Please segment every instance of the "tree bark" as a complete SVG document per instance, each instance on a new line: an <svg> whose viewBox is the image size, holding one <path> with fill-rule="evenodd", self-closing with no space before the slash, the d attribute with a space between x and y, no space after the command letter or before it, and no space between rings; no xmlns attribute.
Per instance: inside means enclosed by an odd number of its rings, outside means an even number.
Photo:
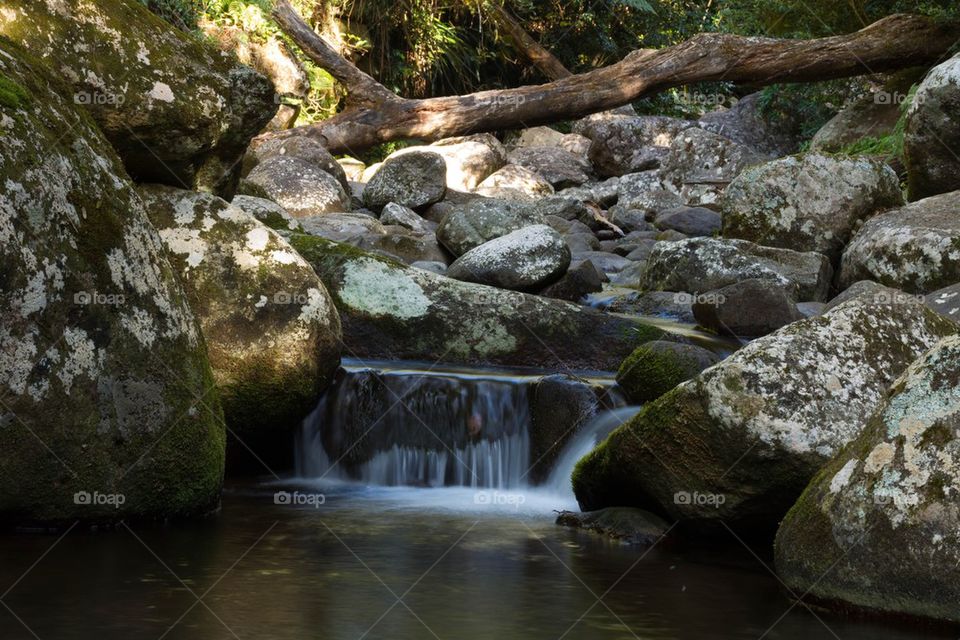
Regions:
<svg viewBox="0 0 960 640"><path fill-rule="evenodd" d="M506 9L498 3L498 0L491 0L487 5L493 19L506 33L509 39L517 50L547 78L551 80L557 80L574 75L552 53L538 43Z"/></svg>
<svg viewBox="0 0 960 640"><path fill-rule="evenodd" d="M819 81L935 64L960 40L960 22L937 22L923 17L899 14L890 16L851 34L808 40L788 40L705 33L674 46L658 50L637 50L612 65L545 84L463 95L416 100L400 98L337 54L301 20L287 0L277 0L273 13L284 31L317 63L345 85L350 97L346 110L322 122L282 132L263 134L267 137L311 136L333 153L356 154L378 144L401 139L432 141L459 135L547 124L612 109L673 87L709 81L725 81L758 85Z"/></svg>

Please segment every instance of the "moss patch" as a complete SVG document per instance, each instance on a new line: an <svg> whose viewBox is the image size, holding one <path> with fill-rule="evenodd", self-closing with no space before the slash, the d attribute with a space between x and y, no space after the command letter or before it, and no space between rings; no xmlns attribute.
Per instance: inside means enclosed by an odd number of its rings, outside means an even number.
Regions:
<svg viewBox="0 0 960 640"><path fill-rule="evenodd" d="M0 73L0 106L11 109L17 109L30 104L30 94L24 87L5 76Z"/></svg>

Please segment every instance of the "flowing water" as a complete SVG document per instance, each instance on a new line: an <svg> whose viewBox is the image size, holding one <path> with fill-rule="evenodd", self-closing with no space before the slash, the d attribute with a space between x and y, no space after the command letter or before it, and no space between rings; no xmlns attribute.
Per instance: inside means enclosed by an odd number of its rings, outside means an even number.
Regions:
<svg viewBox="0 0 960 640"><path fill-rule="evenodd" d="M4 640L359 640L364 638L485 640L572 639L607 640L795 639L896 640L957 637L956 633L839 617L795 606L770 572L769 549L749 549L732 537L715 548L683 548L662 542L647 551L553 524L558 509L575 509L568 475L579 456L638 409L626 407L601 415L578 431L558 458L553 474L541 487L530 487L525 477L530 436L527 393L537 374L350 366L304 426L299 442L298 478L227 487L220 515L204 521L152 527L141 525L94 532L77 527L53 535L0 535L0 637Z"/></svg>

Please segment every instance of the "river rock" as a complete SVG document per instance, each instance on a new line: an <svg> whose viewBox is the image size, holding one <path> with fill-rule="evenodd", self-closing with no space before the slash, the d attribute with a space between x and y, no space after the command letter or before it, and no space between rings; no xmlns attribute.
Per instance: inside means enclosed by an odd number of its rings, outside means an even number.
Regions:
<svg viewBox="0 0 960 640"><path fill-rule="evenodd" d="M685 323L692 324L696 322L692 310L692 296L686 293L663 291L654 291L643 293L636 291L625 290L610 299L605 309L613 313L625 313L634 315L662 317Z"/></svg>
<svg viewBox="0 0 960 640"><path fill-rule="evenodd" d="M339 182L345 193L350 193L351 189L346 173L341 165L326 149L321 143L305 135L293 135L285 137L265 138L258 138L251 143L243 162L243 174L247 175L260 163L269 158L276 156L285 156L299 159L329 174Z"/></svg>
<svg viewBox="0 0 960 640"><path fill-rule="evenodd" d="M283 463L283 440L313 407L320 392L327 386L340 361L340 319L324 286L309 264L279 235L242 210L214 196L159 186L145 186L139 190L151 219L165 245L171 264L179 273L191 305L199 319L228 426L233 434L269 466L259 472L271 472L273 465Z"/></svg>
<svg viewBox="0 0 960 640"><path fill-rule="evenodd" d="M585 296L591 293L602 291L605 277L590 261L584 260L572 264L559 280L544 289L539 294L546 297L577 302L581 301Z"/></svg>
<svg viewBox="0 0 960 640"><path fill-rule="evenodd" d="M395 203L389 203L383 209L379 218L381 223L385 225L395 225L403 227L419 234L433 233L434 226L411 209Z"/></svg>
<svg viewBox="0 0 960 640"><path fill-rule="evenodd" d="M380 166L368 181L363 191L363 201L366 206L377 211L392 202L415 209L427 206L443 199L446 189L446 163L441 155L432 151L413 151L391 156Z"/></svg>
<svg viewBox="0 0 960 640"><path fill-rule="evenodd" d="M960 284L955 284L929 294L924 297L926 303L930 308L944 316L960 323Z"/></svg>
<svg viewBox="0 0 960 640"><path fill-rule="evenodd" d="M332 175L312 164L293 156L275 155L260 162L246 177L246 181L263 190L267 197L283 207L296 218L300 218L332 212L350 211L350 198L336 179Z"/></svg>
<svg viewBox="0 0 960 640"><path fill-rule="evenodd" d="M464 192L473 191L487 178L506 164L507 153L502 144L492 134L477 134L477 135L445 139L424 147L410 147L394 153L391 158L413 151L421 151L437 153L443 157L447 168L446 179L446 188Z"/></svg>
<svg viewBox="0 0 960 640"><path fill-rule="evenodd" d="M670 527L662 518L644 510L626 507L611 507L585 513L565 511L559 513L555 524L587 530L632 545L650 547L656 544L669 533Z"/></svg>
<svg viewBox="0 0 960 640"><path fill-rule="evenodd" d="M339 242L359 243L362 238L373 235L385 235L387 231L383 224L376 218L370 215L356 212L350 213L335 213L303 218L299 220L302 228L305 233L322 237Z"/></svg>
<svg viewBox="0 0 960 640"><path fill-rule="evenodd" d="M527 226L545 223L545 215L532 203L499 199L475 199L465 204L453 207L444 217L437 230L437 238L454 256L459 256L484 243Z"/></svg>
<svg viewBox="0 0 960 640"><path fill-rule="evenodd" d="M756 92L738 99L728 108L721 108L704 115L696 124L700 128L718 134L767 156L778 157L794 153L798 150L801 141L799 121L801 113L785 113L781 110L772 114L763 108L763 92Z"/></svg>
<svg viewBox="0 0 960 640"><path fill-rule="evenodd" d="M693 206L715 204L726 186L748 167L764 160L764 156L744 145L738 144L720 135L697 128L689 128L675 138L661 168L661 176L665 185L680 197L683 203Z"/></svg>
<svg viewBox="0 0 960 640"><path fill-rule="evenodd" d="M633 262L626 258L613 253L602 251L589 251L575 254L575 258L579 261L588 261L592 263L600 273L610 275L618 273L631 266Z"/></svg>
<svg viewBox="0 0 960 640"><path fill-rule="evenodd" d="M655 400L680 384L698 375L704 370L720 361L720 357L705 348L694 345L665 341L653 341L640 346L620 365L617 375L617 381L629 400L637 405Z"/></svg>
<svg viewBox="0 0 960 640"><path fill-rule="evenodd" d="M747 533L770 534L819 468L857 437L889 385L918 356L958 328L918 302L899 304L870 304L858 299L845 303L821 316L797 322L747 345L728 358L650 404L579 463L574 474L574 488L582 509L591 510L614 505L643 507L706 532L723 529L721 522Z"/></svg>
<svg viewBox="0 0 960 640"><path fill-rule="evenodd" d="M524 167L513 164L508 164L491 174L480 183L475 190L477 194L492 198L517 199L533 199L555 193L552 185L536 172Z"/></svg>
<svg viewBox="0 0 960 640"><path fill-rule="evenodd" d="M651 218L661 211L681 206L685 204L679 195L665 185L657 171L646 171L622 176L618 184L618 196L617 207L629 210L636 210Z"/></svg>
<svg viewBox="0 0 960 640"><path fill-rule="evenodd" d="M819 152L837 153L847 147L867 138L879 139L892 134L901 116L901 106L899 102L887 98L890 94L883 92L870 92L843 109L823 126L814 136L810 145L811 150Z"/></svg>
<svg viewBox="0 0 960 640"><path fill-rule="evenodd" d="M739 175L726 190L722 199L724 237L745 239L764 245L804 251L818 251L837 261L856 224L876 213L902 205L903 199L897 175L890 167L880 161L864 157L854 158L836 157L811 153L781 159L749 168Z"/></svg>
<svg viewBox="0 0 960 640"><path fill-rule="evenodd" d="M304 231L299 221L288 213L283 207L270 200L250 196L238 195L230 203L249 214L267 226L279 232Z"/></svg>
<svg viewBox="0 0 960 640"><path fill-rule="evenodd" d="M149 12L143 3L133 0L105 0L78 4L52 0L8 0L0 14L0 33L23 45L69 85L70 99L90 113L123 160L128 172L136 179L232 194L238 175L238 163L248 143L272 118L277 109L273 87L267 79L201 39L175 29Z"/></svg>
<svg viewBox="0 0 960 640"><path fill-rule="evenodd" d="M399 227L385 227L385 234L365 234L348 242L360 248L393 258L408 265L419 262L443 263L445 270L448 258L432 233L420 235L412 234L406 229Z"/></svg>
<svg viewBox="0 0 960 640"><path fill-rule="evenodd" d="M557 147L523 147L511 151L507 157L510 164L519 165L536 172L555 188L560 189L573 186L578 186L589 181L592 169L586 160L564 149Z"/></svg>
<svg viewBox="0 0 960 640"><path fill-rule="evenodd" d="M574 304L451 279L317 237L294 234L290 242L310 262L331 293L342 318L346 349L358 358L426 360L432 362L537 366L555 366L558 360L573 369L612 370L638 343L664 336L663 332L636 320L606 315Z"/></svg>
<svg viewBox="0 0 960 640"><path fill-rule="evenodd" d="M0 314L0 518L9 523L98 521L128 518L162 519L207 513L218 506L223 477L225 436L222 414L199 327L167 259L162 244L116 154L90 119L78 111L48 68L0 36ZM28 34L38 14L25 14L9 5L0 12L15 15ZM95 494L122 494L123 502L104 503L81 499ZM101 11L90 5L81 20Z"/></svg>
<svg viewBox="0 0 960 640"><path fill-rule="evenodd" d="M597 414L603 389L567 374L558 374L544 377L532 385L529 392L531 463L528 475L531 483L537 484L547 478L566 445L590 419Z"/></svg>
<svg viewBox="0 0 960 640"><path fill-rule="evenodd" d="M655 225L661 229L672 229L691 237L713 236L719 233L722 223L720 214L712 210L701 207L676 207L659 212L655 218Z"/></svg>
<svg viewBox="0 0 960 640"><path fill-rule="evenodd" d="M693 314L700 325L718 333L740 338L764 336L805 317L797 308L796 302L785 293L782 287L769 280L757 279L748 279L699 296L692 306Z"/></svg>
<svg viewBox="0 0 960 640"><path fill-rule="evenodd" d="M911 201L949 192L960 190L960 162L956 151L960 146L960 53L949 60L933 68L919 86L908 111L904 143L904 152L908 175L908 185Z"/></svg>
<svg viewBox="0 0 960 640"><path fill-rule="evenodd" d="M845 287L859 280L869 279L911 293L926 293L957 282L960 276L960 190L921 200L876 216L866 222L844 251L839 276L839 286Z"/></svg>
<svg viewBox="0 0 960 640"><path fill-rule="evenodd" d="M510 233L485 243L468 251L451 264L446 274L450 278L516 290L529 290L545 286L560 277L567 269L571 260L571 254L562 236L547 225L533 225Z"/></svg>
<svg viewBox="0 0 960 640"><path fill-rule="evenodd" d="M660 242L654 246L639 285L641 289L675 291L702 292L715 290L744 280L756 278L769 280L780 286L795 299L810 301L824 301L828 298L833 270L826 256L812 252L798 252L785 249L766 247L742 240L724 240L709 238L693 238L674 242Z"/></svg>
<svg viewBox="0 0 960 640"><path fill-rule="evenodd" d="M591 140L590 159L598 173L603 177L618 176L658 168L662 160L666 156L673 141L682 130L691 127L692 123L663 116L630 116L605 113L587 117L575 123L574 130Z"/></svg>
<svg viewBox="0 0 960 640"><path fill-rule="evenodd" d="M878 612L960 621L960 506L955 499L960 473L960 337L948 337L918 359L893 385L856 440L831 460L817 475L785 519L776 537L776 569L789 589L826 601L865 608Z"/></svg>

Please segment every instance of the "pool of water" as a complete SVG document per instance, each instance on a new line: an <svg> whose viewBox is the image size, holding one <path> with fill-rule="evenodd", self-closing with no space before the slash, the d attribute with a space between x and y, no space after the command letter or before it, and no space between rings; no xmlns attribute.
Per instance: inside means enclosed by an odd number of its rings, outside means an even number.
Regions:
<svg viewBox="0 0 960 640"><path fill-rule="evenodd" d="M569 499L539 492L477 491L467 488L369 488L341 483L292 483L229 486L220 514L205 521L163 526L134 526L96 532L77 528L55 534L7 534L0 537L0 635L4 640L111 639L255 640L470 639L774 639L841 638L845 640L888 640L957 637L947 633L812 613L793 603L763 564L770 562L732 539L721 549L681 549L664 543L646 551L554 525L555 509L572 508Z"/></svg>

